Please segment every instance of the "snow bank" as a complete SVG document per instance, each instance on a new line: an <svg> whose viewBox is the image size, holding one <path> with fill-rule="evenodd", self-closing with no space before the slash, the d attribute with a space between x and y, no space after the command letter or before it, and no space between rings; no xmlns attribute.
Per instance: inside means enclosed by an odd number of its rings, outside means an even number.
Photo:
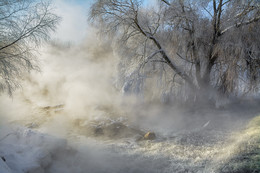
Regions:
<svg viewBox="0 0 260 173"><path fill-rule="evenodd" d="M66 140L61 139L48 135L37 132L30 129L19 127L0 127L0 156L5 158L5 163L1 158L0 165L0 173L7 173L11 172L18 173L43 173L45 169L52 164L52 155L62 148L66 148Z"/></svg>
<svg viewBox="0 0 260 173"><path fill-rule="evenodd" d="M11 170L10 169L2 159L0 159L0 172L3 173L11 173Z"/></svg>

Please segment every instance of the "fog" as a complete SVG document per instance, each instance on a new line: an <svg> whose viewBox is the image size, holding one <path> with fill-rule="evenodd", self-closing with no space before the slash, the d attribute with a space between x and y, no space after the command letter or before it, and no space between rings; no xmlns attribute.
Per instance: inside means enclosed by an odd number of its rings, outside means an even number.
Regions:
<svg viewBox="0 0 260 173"><path fill-rule="evenodd" d="M53 173L74 173L129 172L150 172L217 172L222 159L228 159L224 146L230 143L229 137L231 133L242 129L250 119L259 113L259 102L247 100L234 102L220 108L214 108L205 106L195 107L178 104L165 104L160 102L160 97L158 100L140 99L140 96L124 94L117 85L118 67L118 55L113 51L114 45L108 40L98 37L96 30L88 26L87 30L80 32L73 29L59 31L64 39L55 39L41 48L39 56L41 71L31 73L24 77L21 82L22 87L15 92L12 97L3 93L0 97L0 156L5 158L8 172ZM148 132L154 132L156 136L155 140L144 140L144 135ZM69 19L65 17L65 25L73 26L73 24L67 23ZM80 11L77 6L70 14L76 11ZM77 29L85 26L75 26ZM230 147L229 152L234 152Z"/></svg>
<svg viewBox="0 0 260 173"><path fill-rule="evenodd" d="M182 172L187 169L196 172L207 169L214 170L216 166L211 166L212 156L221 150L228 132L242 128L250 117L254 116L258 110L254 106L242 108L238 106L226 109L218 109L206 108L200 109L188 108L178 105L165 105L159 102L148 103L133 96L125 95L116 86L117 66L117 56L112 50L112 45L108 42L102 42L96 36L94 29L79 46L61 42L53 42L42 48L40 57L41 61L41 72L34 72L25 77L22 81L22 88L16 91L11 98L7 95L1 95L0 103L1 127L1 154L6 159L6 163L13 172L92 172L173 172ZM144 141L140 140L144 134L149 131L156 132L156 141Z"/></svg>

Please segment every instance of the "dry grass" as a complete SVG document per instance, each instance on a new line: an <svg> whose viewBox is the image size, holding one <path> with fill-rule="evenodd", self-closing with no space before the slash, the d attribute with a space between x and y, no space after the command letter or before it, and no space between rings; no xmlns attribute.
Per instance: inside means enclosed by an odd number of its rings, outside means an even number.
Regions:
<svg viewBox="0 0 260 173"><path fill-rule="evenodd" d="M222 154L218 156L217 160L221 163L219 167L217 172L226 173L259 173L260 171L260 116L257 116L250 121L245 129L241 131L234 134L230 142L232 142L231 145L230 145L223 149ZM219 161L222 160L222 163Z"/></svg>

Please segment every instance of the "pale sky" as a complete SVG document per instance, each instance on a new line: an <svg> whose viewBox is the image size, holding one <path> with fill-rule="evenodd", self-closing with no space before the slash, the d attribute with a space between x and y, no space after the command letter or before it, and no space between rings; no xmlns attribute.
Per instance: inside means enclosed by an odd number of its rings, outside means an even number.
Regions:
<svg viewBox="0 0 260 173"><path fill-rule="evenodd" d="M52 38L55 39L63 41L75 43L79 42L83 39L85 38L87 31L87 25L88 11L91 4L92 0L54 0L54 6L56 9L56 14L57 14L62 17L62 20L57 30L53 35Z"/></svg>
<svg viewBox="0 0 260 173"><path fill-rule="evenodd" d="M54 4L54 6L56 9L56 14L57 14L62 17L62 20L57 30L53 35L52 38L56 40L60 40L66 42L77 43L81 41L86 37L88 30L88 20L87 22L89 9L94 0L53 0ZM149 5L154 4L156 0L144 0L145 5Z"/></svg>

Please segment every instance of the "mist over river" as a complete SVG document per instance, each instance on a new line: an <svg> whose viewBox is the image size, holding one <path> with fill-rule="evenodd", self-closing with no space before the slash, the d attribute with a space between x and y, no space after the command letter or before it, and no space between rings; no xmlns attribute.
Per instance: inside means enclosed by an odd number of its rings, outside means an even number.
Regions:
<svg viewBox="0 0 260 173"><path fill-rule="evenodd" d="M95 37L90 37L80 45L74 45L58 43L53 43L44 47L40 56L42 60L42 69L40 73L36 72L23 78L21 89L17 90L11 98L7 95L1 95L0 114L1 118L0 129L0 154L2 158L0 166L1 173L100 173L104 172L119 173L126 172L133 173L151 173L160 172L164 173L201 172L220 172L226 163L237 151L236 147L246 140L245 136L238 138L236 133L245 128L250 120L260 112L259 102L252 100L242 101L228 104L224 107L218 108L205 107L199 108L176 105L166 105L160 102L152 102L142 100L137 97L123 94L115 85L117 72L116 56L111 49L109 43L100 43ZM144 137L147 132L155 133L155 138L151 139Z"/></svg>

